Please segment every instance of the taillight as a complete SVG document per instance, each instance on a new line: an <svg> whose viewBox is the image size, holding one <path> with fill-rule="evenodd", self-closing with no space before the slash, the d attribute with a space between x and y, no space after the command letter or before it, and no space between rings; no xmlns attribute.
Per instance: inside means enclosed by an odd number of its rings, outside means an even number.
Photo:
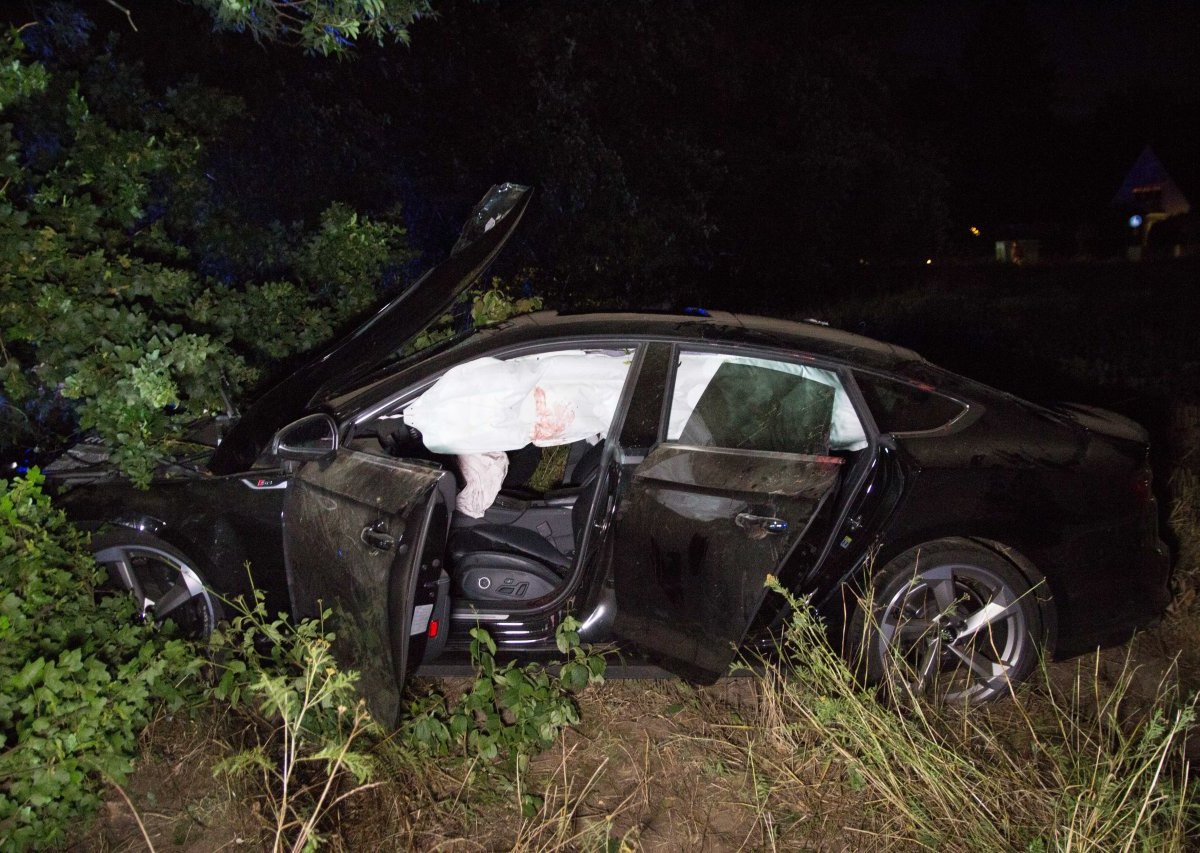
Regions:
<svg viewBox="0 0 1200 853"><path fill-rule="evenodd" d="M438 620L434 619L431 619L427 631L427 636L432 639L437 637L439 626Z"/></svg>

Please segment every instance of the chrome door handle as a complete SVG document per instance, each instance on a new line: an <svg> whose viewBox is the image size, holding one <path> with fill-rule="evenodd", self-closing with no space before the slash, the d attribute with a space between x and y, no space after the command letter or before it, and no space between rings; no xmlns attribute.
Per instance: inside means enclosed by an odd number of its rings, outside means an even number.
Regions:
<svg viewBox="0 0 1200 853"><path fill-rule="evenodd" d="M762 516L746 512L741 512L735 518L735 524L752 535L775 535L786 532L790 526L787 521L778 517Z"/></svg>
<svg viewBox="0 0 1200 853"><path fill-rule="evenodd" d="M360 536L361 541L368 546L376 550L385 551L390 550L395 544L395 538L387 532L387 523L381 520L362 529Z"/></svg>

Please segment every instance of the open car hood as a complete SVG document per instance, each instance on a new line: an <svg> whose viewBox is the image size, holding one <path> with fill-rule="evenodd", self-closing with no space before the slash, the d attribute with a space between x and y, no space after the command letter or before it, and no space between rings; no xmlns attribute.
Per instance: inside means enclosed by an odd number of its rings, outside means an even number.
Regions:
<svg viewBox="0 0 1200 853"><path fill-rule="evenodd" d="M400 295L376 310L366 321L326 347L313 358L258 399L226 435L211 460L211 470L217 474L235 473L250 468L276 431L313 408L319 401L346 389L399 350L450 308L454 301L482 275L511 236L527 206L532 193L528 187L507 183L493 186L473 210L447 260L431 269Z"/></svg>

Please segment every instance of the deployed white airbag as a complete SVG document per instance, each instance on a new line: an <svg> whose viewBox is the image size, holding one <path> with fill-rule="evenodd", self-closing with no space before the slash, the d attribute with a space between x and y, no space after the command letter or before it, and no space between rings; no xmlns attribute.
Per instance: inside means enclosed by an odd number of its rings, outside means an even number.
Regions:
<svg viewBox="0 0 1200 853"><path fill-rule="evenodd" d="M458 462L465 485L456 500L456 508L465 515L474 518L481 518L493 503L500 491L509 466L508 456L504 451L485 453L458 455Z"/></svg>
<svg viewBox="0 0 1200 853"><path fill-rule="evenodd" d="M552 446L605 436L613 418L631 360L630 353L588 352L576 350L521 357L504 361L486 357L451 368L436 383L404 410L404 422L420 431L426 446L435 453L470 454L515 450L530 444Z"/></svg>

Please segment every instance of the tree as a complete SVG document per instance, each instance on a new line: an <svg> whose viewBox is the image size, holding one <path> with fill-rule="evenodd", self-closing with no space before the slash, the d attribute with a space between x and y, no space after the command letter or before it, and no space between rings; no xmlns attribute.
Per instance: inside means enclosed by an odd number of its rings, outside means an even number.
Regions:
<svg viewBox="0 0 1200 853"><path fill-rule="evenodd" d="M276 277L266 281L203 276L185 237L199 241L205 228L232 218L212 196L204 169L205 151L224 124L241 114L240 101L193 84L151 94L134 69L117 61L110 51L65 60L51 69L30 60L15 33L0 47L0 255L0 378L7 398L36 420L36 404L70 399L81 428L94 429L114 446L115 459L136 481L147 481L157 459L178 443L190 421L222 406L222 381L237 392L253 386L282 358L316 346L376 300L376 285L409 257L402 226L363 217L341 204L328 208L315 231L281 227L260 232L258 251L272 256ZM200 233L178 234L171 222L201 223Z"/></svg>
<svg viewBox="0 0 1200 853"><path fill-rule="evenodd" d="M431 13L429 3L424 0L189 0L209 12L218 28L238 32L248 32L257 40L297 45L307 52L323 55L345 56L361 38L381 44L388 40L407 44L409 26L420 17Z"/></svg>

